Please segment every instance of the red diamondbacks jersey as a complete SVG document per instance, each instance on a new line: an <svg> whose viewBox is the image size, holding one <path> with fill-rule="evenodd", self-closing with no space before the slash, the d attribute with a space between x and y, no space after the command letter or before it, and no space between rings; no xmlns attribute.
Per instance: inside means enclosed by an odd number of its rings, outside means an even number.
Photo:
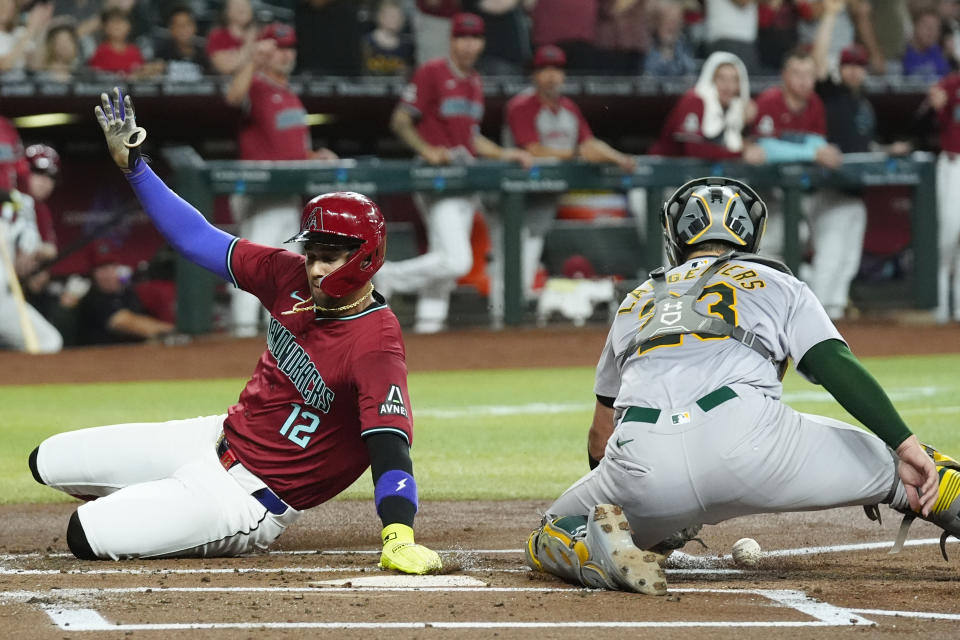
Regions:
<svg viewBox="0 0 960 640"><path fill-rule="evenodd" d="M419 118L418 133L430 145L448 148L463 147L474 155L473 138L478 133L484 110L482 80L476 71L464 75L455 70L448 58L438 58L425 63L417 69L411 81L404 89L401 104Z"/></svg>
<svg viewBox="0 0 960 640"><path fill-rule="evenodd" d="M285 315L299 301L310 297L303 256L239 239L232 246L228 264L237 286L256 295L271 314L266 348L237 403L229 409L224 425L225 435L240 461L294 508L303 509L320 504L346 489L370 465L367 450L360 434L394 432L412 442L412 417L408 397L405 352L398 320L382 301L355 315L337 319L319 318L311 311Z"/></svg>
<svg viewBox="0 0 960 640"><path fill-rule="evenodd" d="M689 90L681 96L669 114L659 137L647 153L651 155L675 157L692 157L716 160L740 157L740 153L728 149L724 143L722 133L715 139L707 139L702 132L704 105L702 98L696 94L694 90Z"/></svg>
<svg viewBox="0 0 960 640"><path fill-rule="evenodd" d="M803 110L796 112L790 110L786 104L781 87L772 87L761 93L756 99L757 114L754 132L758 137L770 137L789 140L808 134L816 134L826 137L827 133L825 110L821 99L815 93L810 96Z"/></svg>
<svg viewBox="0 0 960 640"><path fill-rule="evenodd" d="M561 95L556 110L542 101L533 90L527 90L511 98L506 107L506 117L510 132L516 146L524 148L531 144L538 143L550 149L561 151L575 151L579 144L593 137L592 131L576 104L569 98Z"/></svg>
<svg viewBox="0 0 960 640"><path fill-rule="evenodd" d="M307 160L311 147L310 131L306 123L306 111L299 97L287 87L272 81L261 74L255 74L249 90L247 111L243 126L239 134L240 158L244 160Z"/></svg>
<svg viewBox="0 0 960 640"><path fill-rule="evenodd" d="M960 73L954 72L941 79L937 84L947 93L947 102L943 109L937 113L940 126L940 144L943 151L954 153L960 153Z"/></svg>

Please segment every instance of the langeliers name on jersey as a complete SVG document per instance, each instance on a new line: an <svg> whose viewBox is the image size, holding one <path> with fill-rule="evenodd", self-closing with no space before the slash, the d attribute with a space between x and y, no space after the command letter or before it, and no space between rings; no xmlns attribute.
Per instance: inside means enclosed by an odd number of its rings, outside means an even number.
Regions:
<svg viewBox="0 0 960 640"><path fill-rule="evenodd" d="M270 317L266 346L275 359L279 370L285 374L298 391L306 404L328 414L335 395L333 391L327 386L306 352L295 340L293 334L274 318Z"/></svg>

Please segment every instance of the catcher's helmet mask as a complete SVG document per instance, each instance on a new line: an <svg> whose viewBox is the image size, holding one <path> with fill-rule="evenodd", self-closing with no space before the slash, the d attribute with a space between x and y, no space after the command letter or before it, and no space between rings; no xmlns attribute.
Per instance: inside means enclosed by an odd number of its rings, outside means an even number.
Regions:
<svg viewBox="0 0 960 640"><path fill-rule="evenodd" d="M328 246L352 251L345 263L320 280L320 290L334 298L340 298L360 288L368 282L384 263L386 248L386 233L384 220L376 204L366 196L352 192L334 192L314 197L302 209L300 232L286 242L301 242L309 245Z"/></svg>
<svg viewBox="0 0 960 640"><path fill-rule="evenodd" d="M716 176L710 176L689 181L674 192L664 205L661 214L665 244L669 261L672 267L680 264L693 246L709 241L726 242L744 253L756 253L765 229L767 214L766 205L754 190L739 180Z"/></svg>

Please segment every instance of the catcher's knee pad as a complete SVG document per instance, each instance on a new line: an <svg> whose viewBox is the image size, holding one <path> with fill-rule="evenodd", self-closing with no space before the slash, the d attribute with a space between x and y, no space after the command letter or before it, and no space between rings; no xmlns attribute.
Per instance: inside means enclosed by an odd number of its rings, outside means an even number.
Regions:
<svg viewBox="0 0 960 640"><path fill-rule="evenodd" d="M587 521L586 516L567 516L551 520L545 520L540 528L531 533L525 547L527 562L531 568L553 574L569 582L581 585L581 563L589 555L581 540Z"/></svg>

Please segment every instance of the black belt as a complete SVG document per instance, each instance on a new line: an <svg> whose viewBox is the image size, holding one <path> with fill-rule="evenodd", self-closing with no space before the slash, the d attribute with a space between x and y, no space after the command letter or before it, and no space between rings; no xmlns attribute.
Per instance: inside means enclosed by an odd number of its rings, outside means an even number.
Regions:
<svg viewBox="0 0 960 640"><path fill-rule="evenodd" d="M288 505L267 486L251 493L252 496L258 501L271 513L277 515L281 515L287 511ZM217 442L216 453L222 466L227 470L240 463L236 456L230 448L229 444L224 435L222 433Z"/></svg>
<svg viewBox="0 0 960 640"><path fill-rule="evenodd" d="M696 403L705 413L725 402L738 396L729 386L723 386L707 394L696 401ZM628 408L624 414L621 422L635 422L656 423L660 416L662 410L649 407L642 407L634 406Z"/></svg>

